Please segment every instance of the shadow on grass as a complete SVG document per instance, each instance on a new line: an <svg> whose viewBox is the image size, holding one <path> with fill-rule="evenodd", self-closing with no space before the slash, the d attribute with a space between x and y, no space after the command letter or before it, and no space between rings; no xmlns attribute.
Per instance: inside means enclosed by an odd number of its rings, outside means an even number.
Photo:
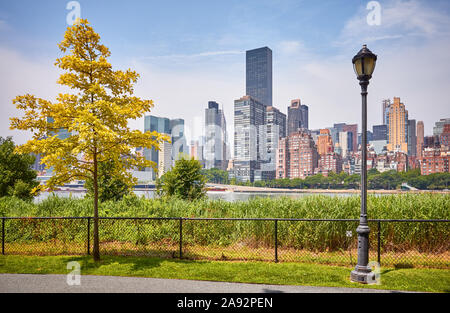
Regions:
<svg viewBox="0 0 450 313"><path fill-rule="evenodd" d="M67 257L72 261L76 261L80 263L82 269L90 270L89 269L95 270L105 266L122 265L130 265L129 271L136 272L143 271L161 266L161 263L165 262L166 263L188 264L193 262L193 260L182 259L176 258L163 258L156 256L150 256L146 257L138 256L129 256L107 255L104 254L100 256L100 261L96 262L92 256L81 256ZM203 262L196 262L197 264L201 264Z"/></svg>
<svg viewBox="0 0 450 313"><path fill-rule="evenodd" d="M401 269L410 269L414 268L413 264L407 263L396 263L395 265L394 263L394 268L390 268L383 271L379 274L383 275L388 273L394 271Z"/></svg>

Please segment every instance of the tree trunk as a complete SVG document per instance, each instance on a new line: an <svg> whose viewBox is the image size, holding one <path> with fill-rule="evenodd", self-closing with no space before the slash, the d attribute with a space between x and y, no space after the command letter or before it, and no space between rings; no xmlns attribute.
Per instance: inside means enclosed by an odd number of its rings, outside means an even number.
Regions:
<svg viewBox="0 0 450 313"><path fill-rule="evenodd" d="M97 155L96 150L95 148L93 161L94 163L93 183L94 191L94 233L93 252L93 256L95 261L100 261L99 242L98 221L98 190L97 161Z"/></svg>

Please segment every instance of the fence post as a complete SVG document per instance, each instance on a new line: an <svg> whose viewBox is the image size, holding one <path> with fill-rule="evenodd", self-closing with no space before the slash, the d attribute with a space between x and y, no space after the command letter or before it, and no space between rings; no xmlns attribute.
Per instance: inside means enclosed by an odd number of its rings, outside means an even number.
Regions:
<svg viewBox="0 0 450 313"><path fill-rule="evenodd" d="M2 221L2 255L5 255L5 219L3 216Z"/></svg>
<svg viewBox="0 0 450 313"><path fill-rule="evenodd" d="M87 254L90 255L90 219L92 218L88 217L87 220Z"/></svg>
<svg viewBox="0 0 450 313"><path fill-rule="evenodd" d="M182 259L182 225L183 219L184 218L180 217L179 224L179 251L180 259Z"/></svg>
<svg viewBox="0 0 450 313"><path fill-rule="evenodd" d="M278 260L278 240L277 236L278 230L277 224L278 226L278 220L275 220L274 229L275 248L275 261L277 264Z"/></svg>
<svg viewBox="0 0 450 313"><path fill-rule="evenodd" d="M377 260L379 265L381 266L381 233L381 223L382 222L378 221L378 225L377 242Z"/></svg>

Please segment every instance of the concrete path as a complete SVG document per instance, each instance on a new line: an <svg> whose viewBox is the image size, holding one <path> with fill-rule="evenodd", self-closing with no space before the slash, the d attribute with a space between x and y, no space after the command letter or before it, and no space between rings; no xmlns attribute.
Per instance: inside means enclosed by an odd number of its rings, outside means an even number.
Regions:
<svg viewBox="0 0 450 313"><path fill-rule="evenodd" d="M81 276L80 281L81 285L68 286L66 275L45 275L23 274L0 274L0 293L7 293L11 292L16 293L77 293L81 292L88 293L116 293L120 292L127 293L369 293L380 293L397 292L399 291L377 290L371 289L297 286L252 284L219 282L184 280L147 278L125 277L101 276Z"/></svg>

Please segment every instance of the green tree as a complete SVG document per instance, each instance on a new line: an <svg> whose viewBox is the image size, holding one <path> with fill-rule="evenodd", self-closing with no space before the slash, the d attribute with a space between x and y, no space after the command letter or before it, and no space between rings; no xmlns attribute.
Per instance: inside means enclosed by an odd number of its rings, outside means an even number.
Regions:
<svg viewBox="0 0 450 313"><path fill-rule="evenodd" d="M118 201L131 192L131 186L119 178L115 177L112 173L110 169L115 167L114 161L111 160L99 163L98 170L98 197L99 201L104 202L110 200ZM89 178L84 185L87 190L87 195L90 197L94 197L93 181Z"/></svg>
<svg viewBox="0 0 450 313"><path fill-rule="evenodd" d="M175 166L161 177L162 178L156 180L156 184L157 194L161 196L174 197L180 198L186 200L191 200L200 199L206 196L206 187L205 189L206 178L202 173L202 168L201 163L193 158L182 157L175 162Z"/></svg>
<svg viewBox="0 0 450 313"><path fill-rule="evenodd" d="M206 176L206 178L207 182L224 184L228 184L229 182L228 172L227 171L216 168L211 168L213 169L204 169L202 170L202 174Z"/></svg>
<svg viewBox="0 0 450 313"><path fill-rule="evenodd" d="M38 192L33 190L40 184L36 180L37 173L31 169L31 167L35 160L34 156L27 154L19 154L15 152L15 145L11 137L4 138L0 137L0 197L7 196L14 196L26 200L31 200Z"/></svg>

